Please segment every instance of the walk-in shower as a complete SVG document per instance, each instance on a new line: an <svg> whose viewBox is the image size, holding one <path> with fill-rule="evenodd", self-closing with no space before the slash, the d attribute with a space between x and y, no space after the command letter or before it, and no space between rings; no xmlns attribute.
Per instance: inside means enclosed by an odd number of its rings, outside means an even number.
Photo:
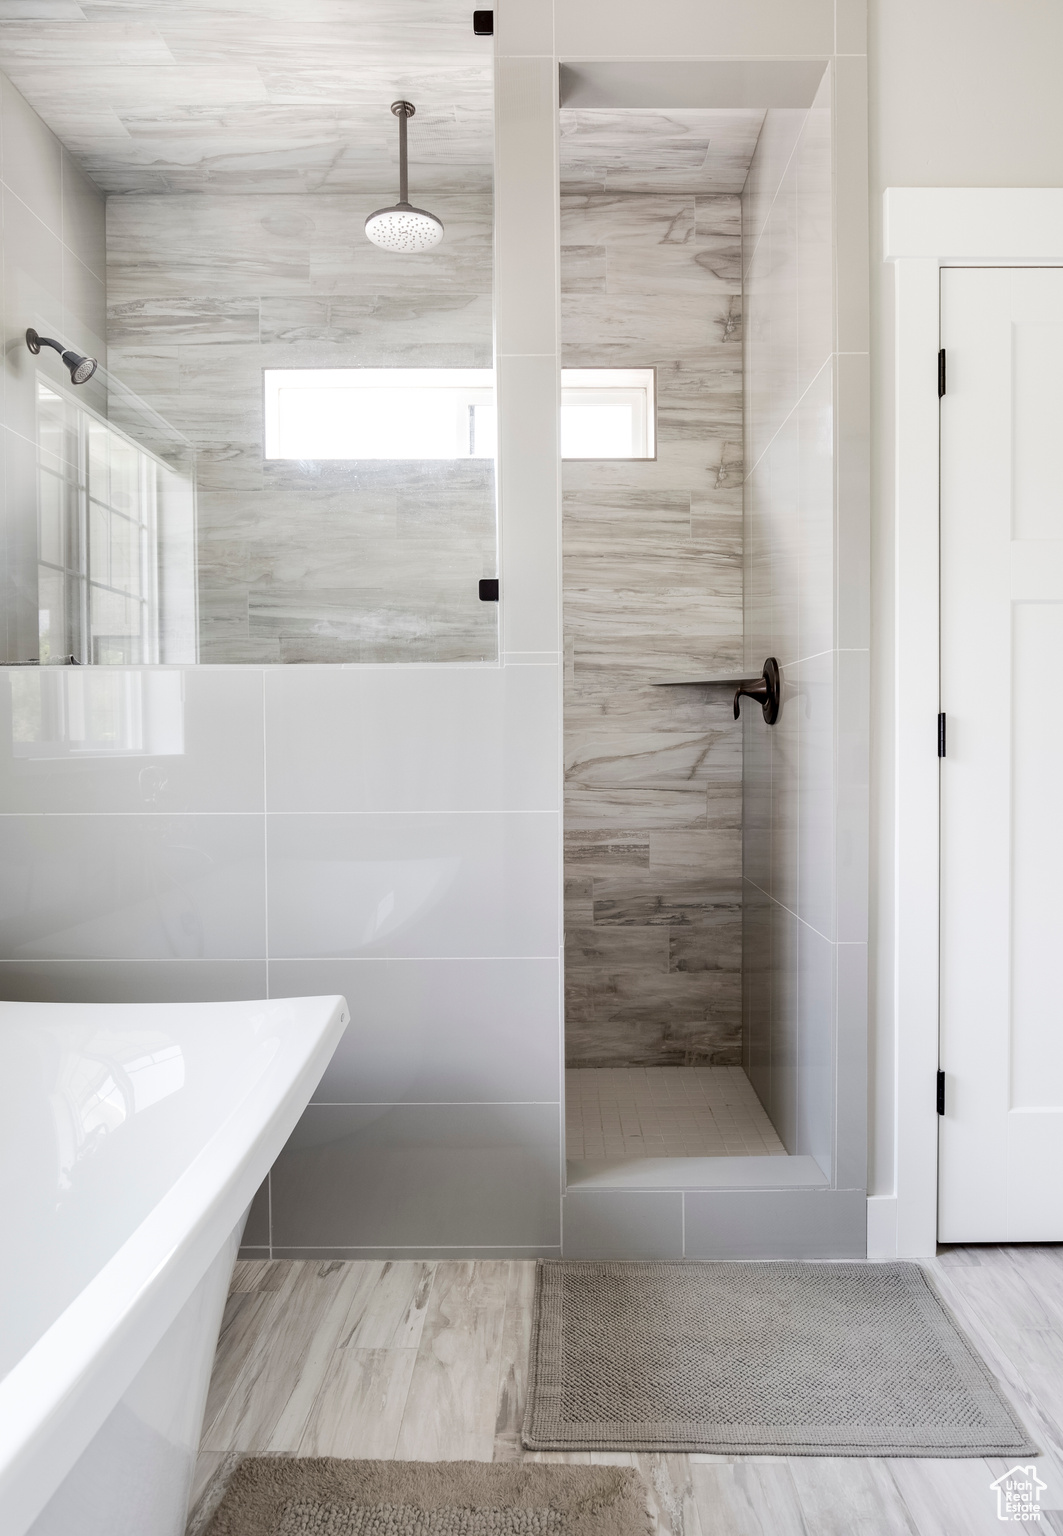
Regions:
<svg viewBox="0 0 1063 1536"><path fill-rule="evenodd" d="M700 86L690 68L671 95L664 75L640 89L633 65L561 70L562 360L569 366L653 366L657 380L657 454L652 464L598 461L562 466L566 667L566 984L567 1148L569 1190L827 1186L835 1179L837 968L835 833L830 819L835 795L835 357L831 70L825 64L770 78L707 65Z"/></svg>

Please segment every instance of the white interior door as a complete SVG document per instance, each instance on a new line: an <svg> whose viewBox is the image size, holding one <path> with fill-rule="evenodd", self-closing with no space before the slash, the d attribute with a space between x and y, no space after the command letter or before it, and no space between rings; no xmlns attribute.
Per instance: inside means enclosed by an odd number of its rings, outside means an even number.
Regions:
<svg viewBox="0 0 1063 1536"><path fill-rule="evenodd" d="M939 1238L943 1241L1063 1240L1063 698L1063 269L993 269L942 271L942 341L947 357L947 391L941 403L941 707L947 718L946 756L941 765L941 1065L945 1073L945 1113L940 1122Z"/></svg>

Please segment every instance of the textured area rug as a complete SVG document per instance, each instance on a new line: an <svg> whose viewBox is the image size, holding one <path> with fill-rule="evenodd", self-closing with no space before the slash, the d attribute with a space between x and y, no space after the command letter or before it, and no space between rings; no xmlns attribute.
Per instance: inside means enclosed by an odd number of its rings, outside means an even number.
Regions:
<svg viewBox="0 0 1063 1536"><path fill-rule="evenodd" d="M735 1454L974 1457L1033 1453L1034 1448L985 1366L917 1264L544 1261L538 1267L529 1395L522 1440L528 1449L675 1450Z"/></svg>
<svg viewBox="0 0 1063 1536"><path fill-rule="evenodd" d="M438 1463L276 1457L244 1459L235 1470L206 1536L650 1536L644 1484L635 1472L628 1468L468 1462Z"/></svg>

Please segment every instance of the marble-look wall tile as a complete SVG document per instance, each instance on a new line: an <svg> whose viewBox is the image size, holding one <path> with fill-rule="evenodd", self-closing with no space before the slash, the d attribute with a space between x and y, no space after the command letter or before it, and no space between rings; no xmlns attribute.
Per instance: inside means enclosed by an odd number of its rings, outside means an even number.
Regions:
<svg viewBox="0 0 1063 1536"><path fill-rule="evenodd" d="M562 193L562 342L567 366L655 366L658 380L658 456L653 462L568 462L564 467L566 946L566 1057L580 1066L740 1061L741 921L741 741L725 691L653 686L661 679L732 671L740 662L742 631L741 209L737 196L612 191L619 170L602 166L609 190L575 191L567 178ZM581 114L576 138L590 131Z"/></svg>
<svg viewBox="0 0 1063 1536"><path fill-rule="evenodd" d="M263 460L262 369L269 367L491 366L492 353L492 208L490 195L450 193L434 203L446 225L446 241L412 266L364 240L364 215L386 198L383 191L361 195L137 196L111 199L108 214L108 294L112 365L127 383L192 440L198 451L200 660L211 663L480 661L497 655L497 606L479 602L478 581L497 572L493 461L303 463Z"/></svg>

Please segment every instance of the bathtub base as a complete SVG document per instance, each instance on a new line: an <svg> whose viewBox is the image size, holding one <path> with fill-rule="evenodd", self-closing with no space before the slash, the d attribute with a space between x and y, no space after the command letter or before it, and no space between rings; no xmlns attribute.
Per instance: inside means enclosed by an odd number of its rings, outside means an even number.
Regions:
<svg viewBox="0 0 1063 1536"><path fill-rule="evenodd" d="M146 1536L183 1536L212 1364L230 1279L244 1224L242 1219L129 1387L26 1534L31 1536Z"/></svg>

